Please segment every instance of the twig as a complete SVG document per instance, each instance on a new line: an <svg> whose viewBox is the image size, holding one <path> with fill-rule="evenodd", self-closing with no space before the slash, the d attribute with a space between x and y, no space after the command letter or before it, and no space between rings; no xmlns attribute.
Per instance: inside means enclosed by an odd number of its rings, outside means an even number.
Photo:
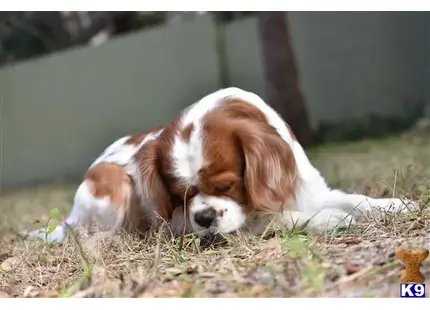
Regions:
<svg viewBox="0 0 430 310"><path fill-rule="evenodd" d="M161 239L162 231L164 224L164 222L163 221L160 228L154 253L154 260L153 265L151 269L154 273L155 274L156 274L160 260L161 256Z"/></svg>
<svg viewBox="0 0 430 310"><path fill-rule="evenodd" d="M91 282L92 276L92 269L90 264L88 260L83 251L82 247L77 238L75 233L71 227L66 222L65 225L70 234L76 249L80 257L81 262L83 269L83 274L77 282L59 294L59 297L70 297L74 295L83 285Z"/></svg>
<svg viewBox="0 0 430 310"><path fill-rule="evenodd" d="M187 229L187 217L186 206L187 202L186 197L187 199L187 193L189 189L189 187L188 185L185 191L184 198L184 206L183 204L184 212L184 224L183 231L180 237L179 250L179 252L181 252L183 248L185 236Z"/></svg>
<svg viewBox="0 0 430 310"><path fill-rule="evenodd" d="M92 271L91 266L82 248L81 244L80 244L76 235L72 228L71 229L70 225L65 222L65 225L71 236L77 251L80 257L81 261L83 267L84 275L89 280L91 280L92 275Z"/></svg>

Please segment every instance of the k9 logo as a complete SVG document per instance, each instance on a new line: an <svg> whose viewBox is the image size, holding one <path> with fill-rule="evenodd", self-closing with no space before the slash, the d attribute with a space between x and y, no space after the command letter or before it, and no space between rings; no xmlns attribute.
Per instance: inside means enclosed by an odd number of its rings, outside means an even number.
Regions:
<svg viewBox="0 0 430 310"><path fill-rule="evenodd" d="M400 286L400 297L405 298L424 298L426 294L426 288L425 283L401 283Z"/></svg>

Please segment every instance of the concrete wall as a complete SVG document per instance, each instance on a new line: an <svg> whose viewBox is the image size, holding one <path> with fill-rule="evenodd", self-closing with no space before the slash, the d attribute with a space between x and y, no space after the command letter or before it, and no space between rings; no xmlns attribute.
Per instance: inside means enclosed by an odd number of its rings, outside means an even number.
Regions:
<svg viewBox="0 0 430 310"><path fill-rule="evenodd" d="M394 114L401 113L404 104L425 100L426 95L425 74L429 58L424 49L425 40L428 40L429 29L425 27L425 14L418 12L345 12L341 14L333 12L316 12L302 13L298 12L289 14L294 44L298 57L305 94L315 118L333 121L337 119L360 116L373 112L380 114Z"/></svg>
<svg viewBox="0 0 430 310"><path fill-rule="evenodd" d="M372 112L382 114L392 114L401 113L404 103L429 100L428 78L430 71L430 55L426 49L430 41L429 12L288 12L289 28L298 66L302 89L309 109L312 122L315 127L320 121L330 121L353 117L359 117ZM257 33L257 25L255 17L229 25L227 30L230 79L233 84L246 87L265 96Z"/></svg>
<svg viewBox="0 0 430 310"><path fill-rule="evenodd" d="M1 128L2 144L2 187L67 176L79 177L99 153L116 138L132 132L149 128L168 120L181 109L200 97L220 87L220 74L215 45L215 30L209 17L203 16L192 22L137 33L113 40L97 48L81 48L22 63L0 70L2 110ZM404 103L430 99L430 12L289 12L288 18L303 91L314 127L321 121L345 119L375 112L382 114L400 113ZM226 25L226 52L230 84L254 91L265 98L265 89L257 29L255 17Z"/></svg>
<svg viewBox="0 0 430 310"><path fill-rule="evenodd" d="M263 65L261 61L261 50L259 46L259 38L257 34L257 26L256 19L252 17L229 24L226 27L226 49L228 73L230 84L242 88L252 91L265 98L265 89L263 73Z"/></svg>
<svg viewBox="0 0 430 310"><path fill-rule="evenodd" d="M214 29L209 18L205 17L192 23L141 32L113 40L102 46L91 49L79 49L16 65L0 71L3 111L2 120L2 187L65 176L79 177L104 148L118 137L154 126L167 121L181 109L205 94L217 88L219 76L215 52Z"/></svg>

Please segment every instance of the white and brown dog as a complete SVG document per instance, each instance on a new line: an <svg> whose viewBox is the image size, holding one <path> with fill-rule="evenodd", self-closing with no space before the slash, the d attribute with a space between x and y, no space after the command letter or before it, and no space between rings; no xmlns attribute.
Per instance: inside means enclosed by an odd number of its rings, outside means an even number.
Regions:
<svg viewBox="0 0 430 310"><path fill-rule="evenodd" d="M206 96L183 111L172 121L158 128L136 135L121 138L108 147L104 152L89 168L76 192L72 210L65 222L72 227L87 227L93 218L107 231L114 233L123 227L132 227L143 232L161 220L172 221L173 229L178 234L182 228L181 221L187 220L193 231L202 235L234 232L245 227L258 234L265 228L257 218L269 215L279 218L286 227L307 223L307 230L322 232L328 229L348 226L364 213L375 210L396 212L419 208L416 202L394 198L373 198L359 194L351 194L329 187L317 169L313 166L289 127L277 113L256 94L234 87L219 90ZM48 237L49 241L62 242L66 235L65 225L61 224ZM44 237L37 231L33 231L29 237ZM187 219L182 216L186 204Z"/></svg>

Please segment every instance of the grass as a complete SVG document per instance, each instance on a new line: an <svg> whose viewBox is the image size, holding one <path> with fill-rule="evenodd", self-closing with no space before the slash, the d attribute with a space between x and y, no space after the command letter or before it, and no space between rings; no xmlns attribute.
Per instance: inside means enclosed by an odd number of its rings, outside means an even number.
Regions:
<svg viewBox="0 0 430 310"><path fill-rule="evenodd" d="M200 247L200 240L193 235L186 236L183 249L179 252L179 240L156 231L144 237L123 234L109 238L74 238L73 234L65 244L60 246L22 240L15 232L25 229L35 229L55 216L58 221L61 214L65 215L70 206L76 184L52 184L9 191L2 194L0 226L0 295L15 297L101 297L302 297L323 296L397 297L401 263L394 258L394 250L398 247L430 247L430 178L430 146L428 137L402 136L381 140L368 140L347 144L328 145L308 151L309 156L331 185L368 194L375 197L398 195L419 199L424 210L418 214L388 215L382 218L363 219L355 226L344 232L332 232L323 236L314 236L279 230L269 237L240 234L229 237L226 245L204 249ZM422 266L423 274L430 280L430 258ZM59 208L54 214L49 212L52 208Z"/></svg>

